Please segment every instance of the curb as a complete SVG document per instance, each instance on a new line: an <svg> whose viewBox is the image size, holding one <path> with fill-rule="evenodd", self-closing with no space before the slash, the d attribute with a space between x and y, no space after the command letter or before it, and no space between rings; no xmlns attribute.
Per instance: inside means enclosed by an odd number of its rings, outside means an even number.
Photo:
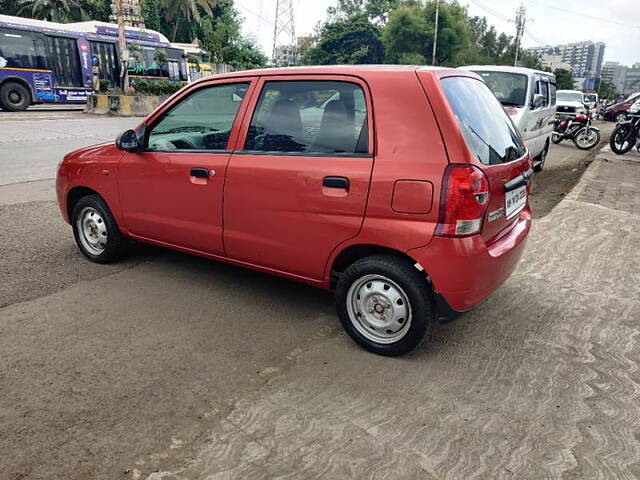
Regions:
<svg viewBox="0 0 640 480"><path fill-rule="evenodd" d="M84 113L129 117L136 116L144 117L150 114L168 98L163 96L120 95L100 94L92 94L87 97Z"/></svg>

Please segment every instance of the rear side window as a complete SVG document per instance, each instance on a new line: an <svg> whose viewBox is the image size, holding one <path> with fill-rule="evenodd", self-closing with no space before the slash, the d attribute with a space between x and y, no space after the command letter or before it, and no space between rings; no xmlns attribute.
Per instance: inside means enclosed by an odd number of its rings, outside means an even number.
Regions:
<svg viewBox="0 0 640 480"><path fill-rule="evenodd" d="M367 154L368 148L367 110L364 94L360 85L348 82L324 81L275 81L266 83L258 102L249 129L244 150L254 151L316 154L321 155L344 154Z"/></svg>
<svg viewBox="0 0 640 480"><path fill-rule="evenodd" d="M441 80L441 84L448 102L452 109L468 146L479 161L484 164L491 165L504 163L521 157L526 154L526 149L516 130L500 103L485 84L478 80L466 77L449 77Z"/></svg>

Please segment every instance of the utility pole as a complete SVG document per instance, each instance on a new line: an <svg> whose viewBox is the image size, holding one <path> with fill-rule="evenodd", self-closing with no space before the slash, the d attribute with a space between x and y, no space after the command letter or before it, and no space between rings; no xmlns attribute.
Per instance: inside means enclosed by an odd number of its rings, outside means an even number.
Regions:
<svg viewBox="0 0 640 480"><path fill-rule="evenodd" d="M273 42L272 61L274 66L291 65L296 63L297 49L295 33L295 26L293 8L293 0L277 0L276 7ZM285 58L281 63L279 52ZM285 51L278 52L278 46ZM292 49L287 52L287 48Z"/></svg>
<svg viewBox="0 0 640 480"><path fill-rule="evenodd" d="M435 23L434 39L432 53L432 65L435 65L436 54L438 35L439 13L439 8L440 0L436 0Z"/></svg>
<svg viewBox="0 0 640 480"><path fill-rule="evenodd" d="M515 54L514 66L517 66L520 45L522 36L524 32L526 21L526 10L523 2L520 6L516 12L516 17L515 21L516 25L516 34L515 45L516 49Z"/></svg>
<svg viewBox="0 0 640 480"><path fill-rule="evenodd" d="M124 93L127 93L128 87L128 61L129 53L126 46L125 31L124 17L122 5L122 0L115 0L115 4L118 30L118 37L119 53L121 68L120 74L121 82L121 87Z"/></svg>

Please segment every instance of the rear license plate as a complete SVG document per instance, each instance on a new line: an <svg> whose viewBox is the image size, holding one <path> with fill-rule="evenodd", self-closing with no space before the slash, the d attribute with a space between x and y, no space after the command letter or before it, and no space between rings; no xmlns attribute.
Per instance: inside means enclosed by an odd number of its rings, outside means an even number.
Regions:
<svg viewBox="0 0 640 480"><path fill-rule="evenodd" d="M522 210L526 206L527 193L526 186L522 186L513 190L506 192L505 199L505 210L506 218L508 219L512 217Z"/></svg>

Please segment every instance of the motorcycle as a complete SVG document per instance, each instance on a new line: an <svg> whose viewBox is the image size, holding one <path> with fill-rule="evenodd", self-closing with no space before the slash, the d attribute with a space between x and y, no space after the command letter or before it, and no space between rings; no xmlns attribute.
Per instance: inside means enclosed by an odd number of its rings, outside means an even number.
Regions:
<svg viewBox="0 0 640 480"><path fill-rule="evenodd" d="M554 129L551 140L555 144L560 144L564 139L572 140L577 148L583 150L588 150L596 146L600 141L600 129L592 126L592 122L593 114L588 111L586 114L578 114L573 117L571 116L560 117L555 120Z"/></svg>
<svg viewBox="0 0 640 480"><path fill-rule="evenodd" d="M636 101L630 108L626 120L617 124L612 133L610 139L610 146L612 151L618 155L622 155L628 152L635 146L640 153L640 142L637 141L640 137L640 101Z"/></svg>

